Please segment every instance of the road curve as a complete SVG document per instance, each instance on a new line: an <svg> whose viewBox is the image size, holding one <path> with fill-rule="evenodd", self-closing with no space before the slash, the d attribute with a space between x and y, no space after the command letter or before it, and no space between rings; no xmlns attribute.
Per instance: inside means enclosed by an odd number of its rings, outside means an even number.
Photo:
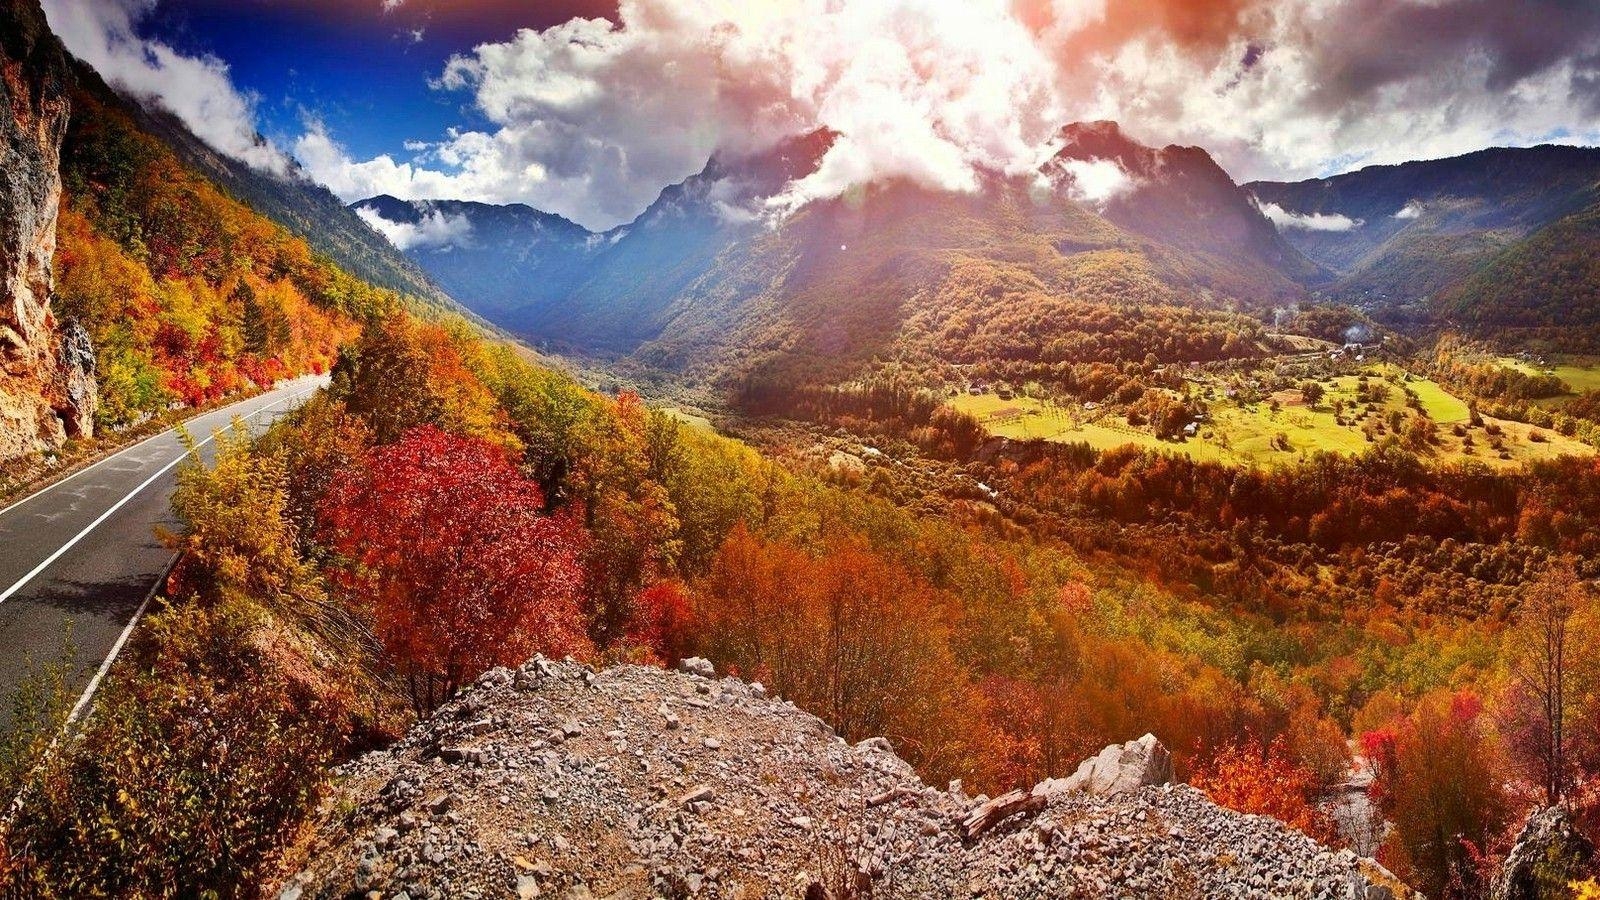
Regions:
<svg viewBox="0 0 1600 900"><path fill-rule="evenodd" d="M75 649L74 677L68 687L85 703L124 641L153 586L169 566L174 555L156 538L156 526L176 527L168 504L184 449L175 428L144 440L0 510L0 730L6 727L11 714L10 699L32 668L61 659L69 642ZM258 430L327 383L327 378L312 376L281 383L274 390L191 419L184 426L202 444L201 453L209 458L214 450L212 435L239 417Z"/></svg>

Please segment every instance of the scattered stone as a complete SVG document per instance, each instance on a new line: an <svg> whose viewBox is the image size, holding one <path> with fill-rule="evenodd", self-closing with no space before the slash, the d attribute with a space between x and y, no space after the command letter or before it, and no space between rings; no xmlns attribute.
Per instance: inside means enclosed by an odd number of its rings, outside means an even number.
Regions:
<svg viewBox="0 0 1600 900"><path fill-rule="evenodd" d="M930 789L881 737L846 746L825 724L791 704L733 684L643 667L619 666L597 672L537 657L519 669L481 680L392 747L342 766L334 794L316 822L302 872L264 894L292 900L340 900L379 891L385 900L695 897L800 897L852 883L855 895L917 898L1180 897L1408 900L1412 895L1375 862L1329 849L1269 818L1223 811L1192 787L1171 784L1170 758L1153 736L1105 749L1068 777L993 798L969 798L958 782L943 790ZM606 740L577 740L588 730Z"/></svg>

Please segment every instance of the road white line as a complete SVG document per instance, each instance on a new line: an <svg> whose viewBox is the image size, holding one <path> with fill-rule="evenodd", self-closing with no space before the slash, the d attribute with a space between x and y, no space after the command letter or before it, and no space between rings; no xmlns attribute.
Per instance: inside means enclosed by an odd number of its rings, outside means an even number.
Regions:
<svg viewBox="0 0 1600 900"><path fill-rule="evenodd" d="M0 510L0 518L18 507L90 472L103 465L130 453L159 438L170 436L175 431L175 427L154 434L70 474L12 503ZM202 413L189 420L191 422L227 410L223 409Z"/></svg>
<svg viewBox="0 0 1600 900"><path fill-rule="evenodd" d="M0 604L4 602L46 569L107 519L189 455L185 451L167 463L143 482L105 511L85 528L55 551L19 580L0 594ZM315 391L319 388L315 386L286 397L275 400L241 417L248 420L275 406L288 402ZM215 431L195 443L196 449L211 443L215 437Z"/></svg>
<svg viewBox="0 0 1600 900"><path fill-rule="evenodd" d="M63 730L69 727L83 715L103 679L119 656L137 624L142 618L151 601L157 594L171 573L181 555L175 553L164 568L109 651L106 657L80 696L63 724Z"/></svg>

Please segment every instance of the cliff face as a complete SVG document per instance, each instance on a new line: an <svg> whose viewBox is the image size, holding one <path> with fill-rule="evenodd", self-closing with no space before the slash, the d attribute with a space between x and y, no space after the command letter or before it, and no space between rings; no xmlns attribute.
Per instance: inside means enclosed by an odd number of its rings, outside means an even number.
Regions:
<svg viewBox="0 0 1600 900"><path fill-rule="evenodd" d="M91 433L96 400L92 353L87 334L76 323L58 324L49 310L58 205L61 194L59 155L68 120L68 64L65 52L48 27L37 0L0 0L0 90L0 462L58 446L68 437Z"/></svg>

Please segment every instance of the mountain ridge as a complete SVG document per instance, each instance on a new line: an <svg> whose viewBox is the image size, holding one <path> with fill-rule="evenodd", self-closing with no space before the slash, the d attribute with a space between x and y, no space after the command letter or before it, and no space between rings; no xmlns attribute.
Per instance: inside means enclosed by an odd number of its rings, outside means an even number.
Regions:
<svg viewBox="0 0 1600 900"><path fill-rule="evenodd" d="M709 378L747 371L763 359L820 353L838 375L880 353L896 353L919 310L949 293L951 271L976 267L1009 272L1002 280L1030 291L1100 303L1186 305L1209 311L1293 301L1321 271L1280 238L1243 190L1200 148L1144 148L1107 123L1066 127L1057 156L1034 179L987 174L974 194L951 193L893 180L808 204L783 218L770 214L766 199L814 169L833 137L822 131L744 160L713 158L701 173L666 189L634 222L591 237L579 265L553 265L562 274L582 269L581 281L528 288L532 302L513 307L505 295L460 287L454 292L512 332L574 352L633 358L648 367ZM1114 167L1130 187L1126 198L1094 198L1082 193L1073 170L1080 163ZM445 253L412 249L411 255L438 271L467 265L460 246ZM415 201L397 216L414 222L429 209L445 209L435 201ZM1028 301L1014 289L1004 288L1005 307ZM370 199L355 205L373 210L394 204ZM1197 205L1214 211L1205 218L1185 213ZM481 255L472 272L491 268Z"/></svg>
<svg viewBox="0 0 1600 900"><path fill-rule="evenodd" d="M1343 217L1347 228L1284 228L1285 238L1337 275L1324 289L1328 297L1380 311L1414 309L1424 315L1455 321L1463 311L1459 297L1471 279L1505 253L1515 251L1538 232L1600 204L1600 148L1545 144L1527 148L1493 147L1458 156L1365 168L1325 178L1291 182L1253 182L1244 186L1263 203L1275 204L1290 217ZM1488 305L1482 314L1466 316L1467 322L1494 322L1493 306L1508 299L1481 290L1475 302Z"/></svg>

